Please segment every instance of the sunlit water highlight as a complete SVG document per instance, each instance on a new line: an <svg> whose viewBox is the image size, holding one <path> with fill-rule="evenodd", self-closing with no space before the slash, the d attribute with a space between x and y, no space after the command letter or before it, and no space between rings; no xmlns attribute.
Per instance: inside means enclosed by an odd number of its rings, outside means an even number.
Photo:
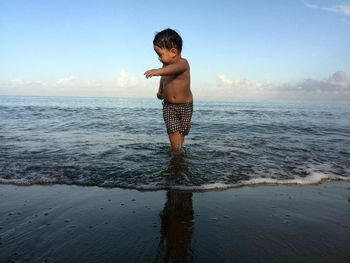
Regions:
<svg viewBox="0 0 350 263"><path fill-rule="evenodd" d="M43 184L52 183L134 188L144 190L169 189L204 190L225 188L253 184L269 183L278 184L308 184L327 179L338 180L350 180L350 104L345 102L219 102L195 101L191 132L187 138L183 152L172 156L162 117L161 102L156 100L101 98L45 97L18 97L0 96L0 183Z"/></svg>

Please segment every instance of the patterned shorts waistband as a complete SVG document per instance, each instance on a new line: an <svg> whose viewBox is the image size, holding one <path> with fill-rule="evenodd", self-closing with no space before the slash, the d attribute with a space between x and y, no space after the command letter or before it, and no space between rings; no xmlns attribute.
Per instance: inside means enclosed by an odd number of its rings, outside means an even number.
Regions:
<svg viewBox="0 0 350 263"><path fill-rule="evenodd" d="M172 103L165 100L164 99L162 103L163 105L176 106L174 107L179 106L179 107L183 106L191 106L193 105L193 101L184 103Z"/></svg>

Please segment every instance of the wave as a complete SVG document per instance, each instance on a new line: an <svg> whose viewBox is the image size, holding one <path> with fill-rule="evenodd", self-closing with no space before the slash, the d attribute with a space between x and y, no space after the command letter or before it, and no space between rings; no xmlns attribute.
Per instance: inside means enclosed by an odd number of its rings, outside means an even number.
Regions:
<svg viewBox="0 0 350 263"><path fill-rule="evenodd" d="M186 148L180 155L172 156L169 150L169 144L161 114L161 104L157 101L124 100L67 98L0 98L0 183L22 185L45 184L60 184L126 188L146 191L150 190L173 189L196 191L217 190L250 185L273 184L314 184L324 180L349 180L350 174L349 159L350 155L349 124L347 115L350 111L348 104L339 107L338 103L330 105L288 104L233 103L229 102L221 103L196 103L190 135L186 140Z"/></svg>
<svg viewBox="0 0 350 263"><path fill-rule="evenodd" d="M56 179L52 179L44 178L35 180L21 179L6 179L0 178L0 184L9 184L25 186L34 185L47 185L62 184L69 185L90 186L94 186L106 188L120 188L135 189L141 191L175 190L186 191L192 191L196 192L203 191L214 191L247 186L270 185L312 185L321 183L324 181L350 181L350 177L341 176L332 174L328 174L320 172L313 172L308 176L303 178L301 177L290 179L259 178L255 178L247 180L243 180L236 183L224 183L218 182L199 185L183 185L177 184L155 183L135 185L129 184L122 184L111 181L106 181L101 184L94 184L82 181L60 181Z"/></svg>
<svg viewBox="0 0 350 263"><path fill-rule="evenodd" d="M340 175L326 174L317 172L310 175L304 178L286 179L262 178L257 178L241 181L233 184L221 183L212 183L195 186L179 185L169 185L165 187L160 185L142 185L134 188L138 190L171 190L194 191L200 191L223 190L234 188L247 186L262 185L312 185L320 183L324 181L350 181L350 177L338 176Z"/></svg>

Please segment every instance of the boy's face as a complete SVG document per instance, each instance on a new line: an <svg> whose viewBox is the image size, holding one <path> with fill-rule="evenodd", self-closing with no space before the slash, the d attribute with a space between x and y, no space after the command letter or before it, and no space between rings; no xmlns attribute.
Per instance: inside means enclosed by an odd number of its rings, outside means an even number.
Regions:
<svg viewBox="0 0 350 263"><path fill-rule="evenodd" d="M177 54L177 50L174 48L172 48L169 50L165 48L162 48L158 46L154 45L154 49L155 51L158 55L160 62L164 64L162 65L166 65L171 64L171 63Z"/></svg>

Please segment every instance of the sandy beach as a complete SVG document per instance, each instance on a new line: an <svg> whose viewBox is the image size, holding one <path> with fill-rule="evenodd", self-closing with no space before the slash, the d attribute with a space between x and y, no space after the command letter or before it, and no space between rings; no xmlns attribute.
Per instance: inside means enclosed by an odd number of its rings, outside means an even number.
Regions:
<svg viewBox="0 0 350 263"><path fill-rule="evenodd" d="M197 192L175 191L164 191L144 192L126 189L72 186L66 185L38 185L28 186L0 185L0 262L333 262L350 262L350 182L326 182L318 185L300 186L262 185L229 189L224 191Z"/></svg>

